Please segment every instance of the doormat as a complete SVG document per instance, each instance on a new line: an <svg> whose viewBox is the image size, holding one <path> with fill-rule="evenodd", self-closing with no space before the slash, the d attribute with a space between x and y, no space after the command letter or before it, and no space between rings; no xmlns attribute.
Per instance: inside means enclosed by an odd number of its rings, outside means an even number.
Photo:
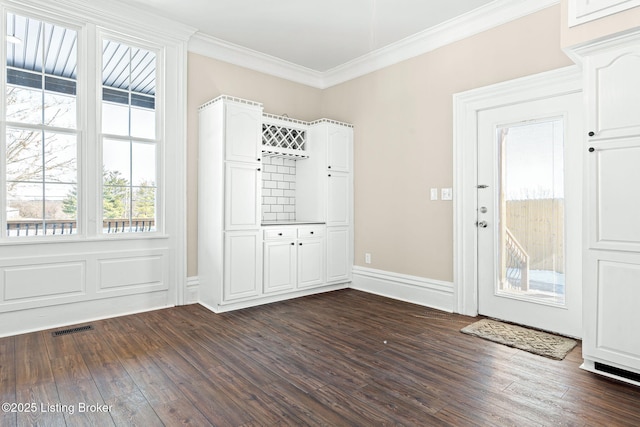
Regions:
<svg viewBox="0 0 640 427"><path fill-rule="evenodd" d="M547 333L518 326L488 319L483 319L461 329L461 332L472 335L532 353L557 360L561 360L578 344L575 340Z"/></svg>

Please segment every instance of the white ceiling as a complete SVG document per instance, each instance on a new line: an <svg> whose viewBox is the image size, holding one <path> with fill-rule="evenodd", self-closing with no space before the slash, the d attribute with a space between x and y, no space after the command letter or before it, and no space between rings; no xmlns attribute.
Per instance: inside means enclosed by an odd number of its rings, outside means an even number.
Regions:
<svg viewBox="0 0 640 427"><path fill-rule="evenodd" d="M132 5L137 6L196 28L202 33L223 41L278 58L284 61L318 72L326 72L353 60L364 56L495 1L491 0L123 0Z"/></svg>

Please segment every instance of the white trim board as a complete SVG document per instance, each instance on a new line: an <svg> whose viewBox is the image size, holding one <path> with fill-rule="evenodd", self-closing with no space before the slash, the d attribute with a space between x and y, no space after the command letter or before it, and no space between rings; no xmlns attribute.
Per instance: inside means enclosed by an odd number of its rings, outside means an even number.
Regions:
<svg viewBox="0 0 640 427"><path fill-rule="evenodd" d="M453 95L454 113L454 181L453 185L454 229L454 286L455 312L475 317L478 313L477 262L477 230L475 224L477 217L477 137L478 115L480 111L550 97L582 91L582 73L580 68L575 65L567 67L488 86Z"/></svg>
<svg viewBox="0 0 640 427"><path fill-rule="evenodd" d="M320 89L325 89L431 51L557 4L560 0L495 0L485 6L423 31L324 72L313 70L240 46L197 32L191 39L188 47L191 52Z"/></svg>
<svg viewBox="0 0 640 427"><path fill-rule="evenodd" d="M17 311L2 313L2 323L0 323L0 338L10 336L93 322L105 319L135 314L167 308L175 306L167 303L166 294L161 292L140 294L120 296L111 298L74 303L40 307L26 311Z"/></svg>
<svg viewBox="0 0 640 427"><path fill-rule="evenodd" d="M394 299L450 312L453 312L455 305L453 283L449 282L436 280L362 267L354 266L352 282L350 288Z"/></svg>
<svg viewBox="0 0 640 427"><path fill-rule="evenodd" d="M599 0L595 1L591 0L568 0L568 26L572 27L612 15L632 8L640 6L640 0Z"/></svg>

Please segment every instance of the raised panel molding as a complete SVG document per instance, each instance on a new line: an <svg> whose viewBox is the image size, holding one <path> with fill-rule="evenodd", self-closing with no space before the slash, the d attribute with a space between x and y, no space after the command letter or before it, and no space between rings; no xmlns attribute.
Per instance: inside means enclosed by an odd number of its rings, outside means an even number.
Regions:
<svg viewBox="0 0 640 427"><path fill-rule="evenodd" d="M58 319L49 319L52 325L60 323L76 323L85 320L89 314L94 315L88 308L94 305L104 307L100 301L123 296L132 296L136 294L154 294L154 298L143 299L137 310L133 304L127 304L127 313L174 305L174 299L170 292L170 274L169 249L160 247L148 249L77 253L65 255L37 255L0 259L0 311L3 317L9 313L20 312L24 318L34 317L36 312L46 313L59 311L57 306L66 306L70 310L62 312L66 320ZM13 330L16 334L24 330L22 324L18 323L0 329L6 334ZM121 313L121 307L113 306L112 311L114 316ZM44 318L29 324L40 324L49 327ZM72 313L81 313L80 317L70 317ZM157 305L157 301L162 301L161 305ZM107 310L103 314L108 317Z"/></svg>
<svg viewBox="0 0 640 427"><path fill-rule="evenodd" d="M568 0L568 23L570 27L585 23L611 15L635 7L640 6L640 0Z"/></svg>
<svg viewBox="0 0 640 427"><path fill-rule="evenodd" d="M85 262L67 262L44 264L28 264L3 268L2 271L3 275L2 280L3 287L2 302L29 301L47 299L63 296L82 294L85 290L86 268Z"/></svg>
<svg viewBox="0 0 640 427"><path fill-rule="evenodd" d="M629 325L634 325L640 323L640 312L637 308L637 303L640 299L640 265L636 264L606 260L600 260L598 265L596 340L596 351L600 350L622 358L636 358L640 351L640 334L629 334Z"/></svg>
<svg viewBox="0 0 640 427"><path fill-rule="evenodd" d="M612 142L603 142L591 145L595 148L591 161L596 163L592 168L597 174L597 178L589 184L597 187L589 190L592 197L592 204L591 211L595 213L597 218L592 229L590 248L595 249L626 250L640 251L640 204L635 197L624 191L630 182L640 182L640 137Z"/></svg>
<svg viewBox="0 0 640 427"><path fill-rule="evenodd" d="M98 265L99 273L98 292L110 291L128 289L137 289L138 291L161 290L168 288L166 281L167 274L164 267L168 264L165 254L120 258L98 259Z"/></svg>

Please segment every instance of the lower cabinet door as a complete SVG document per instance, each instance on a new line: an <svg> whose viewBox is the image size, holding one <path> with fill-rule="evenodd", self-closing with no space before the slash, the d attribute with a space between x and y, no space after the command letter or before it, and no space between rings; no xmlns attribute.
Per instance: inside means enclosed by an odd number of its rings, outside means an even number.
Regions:
<svg viewBox="0 0 640 427"><path fill-rule="evenodd" d="M337 282L345 282L351 280L351 270L352 262L349 227L327 227L326 232L327 251L326 274L326 280L328 283Z"/></svg>
<svg viewBox="0 0 640 427"><path fill-rule="evenodd" d="M263 247L264 255L264 292L267 293L285 291L294 289L296 278L296 245L294 240L287 240L283 241L275 241L265 242Z"/></svg>
<svg viewBox="0 0 640 427"><path fill-rule="evenodd" d="M238 231L225 233L225 262L223 300L229 301L258 296L261 292L262 278L262 259L261 240L259 231Z"/></svg>
<svg viewBox="0 0 640 427"><path fill-rule="evenodd" d="M298 242L298 288L304 288L324 284L324 256L325 252L324 239L305 239Z"/></svg>

